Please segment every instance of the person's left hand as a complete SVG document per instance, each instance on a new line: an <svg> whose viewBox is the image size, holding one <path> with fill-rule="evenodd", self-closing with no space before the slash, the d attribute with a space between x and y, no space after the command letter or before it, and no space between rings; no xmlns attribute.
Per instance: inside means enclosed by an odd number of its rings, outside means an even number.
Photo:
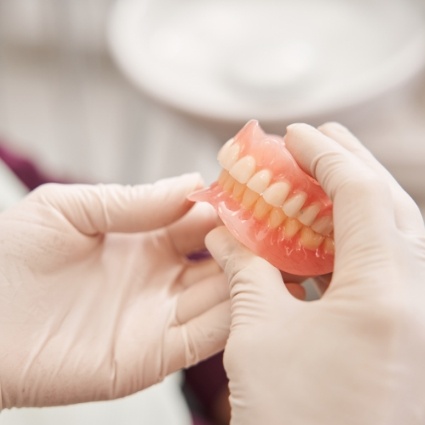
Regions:
<svg viewBox="0 0 425 425"><path fill-rule="evenodd" d="M228 334L229 320L228 287L225 279L213 260L189 261L187 255L204 248L204 237L216 224L215 214L198 206L193 207L185 197L202 183L198 175L186 175L178 178L164 180L152 185L126 187L115 185L46 185L36 190L14 207L0 215L0 397L4 407L23 406L46 406L116 398L133 393L160 381L169 373L196 363L222 349Z"/></svg>

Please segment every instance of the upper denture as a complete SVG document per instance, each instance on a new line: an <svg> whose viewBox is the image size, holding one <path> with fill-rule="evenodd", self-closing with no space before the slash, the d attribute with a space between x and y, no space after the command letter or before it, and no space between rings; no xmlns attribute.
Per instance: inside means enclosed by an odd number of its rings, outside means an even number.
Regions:
<svg viewBox="0 0 425 425"><path fill-rule="evenodd" d="M253 208L254 217L261 220L269 211L271 215L269 219L271 227L278 227L288 218L297 219L300 224L310 228L311 232L304 232L304 237L308 234L313 237L312 233L327 236L332 233L332 219L330 215L325 215L317 218L321 211L326 211L326 205L321 205L320 200L309 200L307 192L310 186L315 184L312 179L306 178L300 182L299 176L303 173L289 155L283 151L285 147L282 139L275 136L266 136L256 122L250 122L241 133L251 132L251 137L247 143L240 137L233 138L224 144L218 155L219 162L224 169L225 177L220 176L219 183L225 191L229 192L234 199L240 202L242 207L246 209ZM255 153L255 138L267 137L268 150L263 147L259 155ZM291 221L287 225L290 234L295 234L295 228L301 227ZM296 181L292 184L284 177L292 174L296 175ZM297 186L307 190L296 190ZM260 142L264 145L264 139Z"/></svg>
<svg viewBox="0 0 425 425"><path fill-rule="evenodd" d="M256 121L251 121L233 138L223 145L218 154L218 160L223 169L217 182L193 199L207 200L216 206L223 221L237 238L260 255L262 255L282 270L297 274L316 274L331 272L334 250L333 234L332 203L315 180L303 172L285 146L283 138L265 134ZM322 257L327 259L321 264Z"/></svg>

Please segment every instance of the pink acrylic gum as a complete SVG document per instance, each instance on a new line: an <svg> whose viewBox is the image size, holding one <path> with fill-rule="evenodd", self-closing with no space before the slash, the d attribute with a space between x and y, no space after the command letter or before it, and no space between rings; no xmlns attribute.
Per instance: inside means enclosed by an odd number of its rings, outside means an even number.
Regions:
<svg viewBox="0 0 425 425"><path fill-rule="evenodd" d="M332 210L332 203L317 181L303 171L286 148L283 137L265 134L257 121L253 120L245 125L235 137L227 142L221 149L218 155L219 162L223 169L217 181L209 187L196 192L189 197L192 201L207 201L215 207L221 219L233 236L254 252L285 272L305 276L312 276L329 273L333 270L334 250Z"/></svg>

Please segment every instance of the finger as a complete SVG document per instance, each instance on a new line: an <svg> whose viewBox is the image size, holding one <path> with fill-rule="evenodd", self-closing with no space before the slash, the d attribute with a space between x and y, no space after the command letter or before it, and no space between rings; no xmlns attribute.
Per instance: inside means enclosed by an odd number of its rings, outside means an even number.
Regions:
<svg viewBox="0 0 425 425"><path fill-rule="evenodd" d="M182 368L191 366L223 350L229 334L230 326L230 301L228 300L215 306L182 325L175 326L170 329L166 336L164 348L164 353L168 353L164 367L163 376Z"/></svg>
<svg viewBox="0 0 425 425"><path fill-rule="evenodd" d="M183 324L202 314L206 311L223 302L224 301L229 299L229 288L225 275L222 273L210 276L199 282L190 286L179 294L176 312L176 319L178 324Z"/></svg>
<svg viewBox="0 0 425 425"><path fill-rule="evenodd" d="M183 176L161 180L153 184L133 186L109 185L69 185L47 184L33 192L32 199L49 205L58 210L73 226L86 235L95 235L99 233L114 232L135 232L151 230L168 225L183 216L194 204L186 199L187 195L203 184L198 174L188 174Z"/></svg>
<svg viewBox="0 0 425 425"><path fill-rule="evenodd" d="M218 275L222 275L222 270L214 260L210 258L209 260L191 262L178 279L178 283L183 287L188 287L204 279L209 277Z"/></svg>
<svg viewBox="0 0 425 425"><path fill-rule="evenodd" d="M205 237L208 232L217 226L217 215L214 209L210 204L204 203L196 203L193 207L186 215L179 220L168 227L167 230L169 236L178 254L186 256L205 249Z"/></svg>
<svg viewBox="0 0 425 425"><path fill-rule="evenodd" d="M257 310L262 308L266 310L278 300L280 304L286 300L289 304L294 299L285 289L280 271L265 260L255 255L243 246L231 236L225 227L219 227L210 232L206 238L206 244L213 257L223 269L229 281L230 287L230 292L232 299L239 298L244 299L244 304L248 309L252 308ZM246 293L249 297L245 297Z"/></svg>
<svg viewBox="0 0 425 425"><path fill-rule="evenodd" d="M378 162L369 150L347 129L338 123L331 122L323 125L318 128L322 133L336 141L347 150L351 152L387 180L391 188L396 203L395 208L395 215L397 224L401 230L417 232L423 230L423 218L417 205L382 164Z"/></svg>
<svg viewBox="0 0 425 425"><path fill-rule="evenodd" d="M288 127L288 131L285 137L286 146L300 166L318 180L325 191L334 202L335 235L348 232L352 235L351 241L357 245L362 244L366 241L372 241L381 245L388 242L388 237L395 228L394 207L389 183L353 154L345 149L332 139L312 127L305 124L295 124Z"/></svg>

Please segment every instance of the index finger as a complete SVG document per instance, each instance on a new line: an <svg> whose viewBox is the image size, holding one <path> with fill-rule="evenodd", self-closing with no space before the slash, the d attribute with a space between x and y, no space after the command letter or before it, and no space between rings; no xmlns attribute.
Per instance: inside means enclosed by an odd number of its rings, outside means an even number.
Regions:
<svg viewBox="0 0 425 425"><path fill-rule="evenodd" d="M423 219L418 207L409 195L400 185L390 173L354 135L348 129L337 123L331 122L323 125L318 128L322 133L331 138L337 142L346 149L351 152L382 176L389 183L395 202L395 216L396 222L400 229L407 231L418 232L423 232Z"/></svg>
<svg viewBox="0 0 425 425"><path fill-rule="evenodd" d="M285 139L286 146L300 166L317 180L334 203L335 238L349 231L351 235L354 235L353 242L363 244L367 241L384 243L395 226L393 201L388 183L377 173L352 153L332 139L314 128L306 124L294 124L288 127Z"/></svg>
<svg viewBox="0 0 425 425"><path fill-rule="evenodd" d="M169 225L179 219L192 207L193 203L187 200L187 195L201 186L202 180L198 174L187 174L182 176L160 180L152 184L129 186L114 184L82 185L83 184L61 185L52 183L39 187L29 195L29 199L35 200L51 207L58 211L80 232L88 236L94 236L109 232L140 232L152 230Z"/></svg>

